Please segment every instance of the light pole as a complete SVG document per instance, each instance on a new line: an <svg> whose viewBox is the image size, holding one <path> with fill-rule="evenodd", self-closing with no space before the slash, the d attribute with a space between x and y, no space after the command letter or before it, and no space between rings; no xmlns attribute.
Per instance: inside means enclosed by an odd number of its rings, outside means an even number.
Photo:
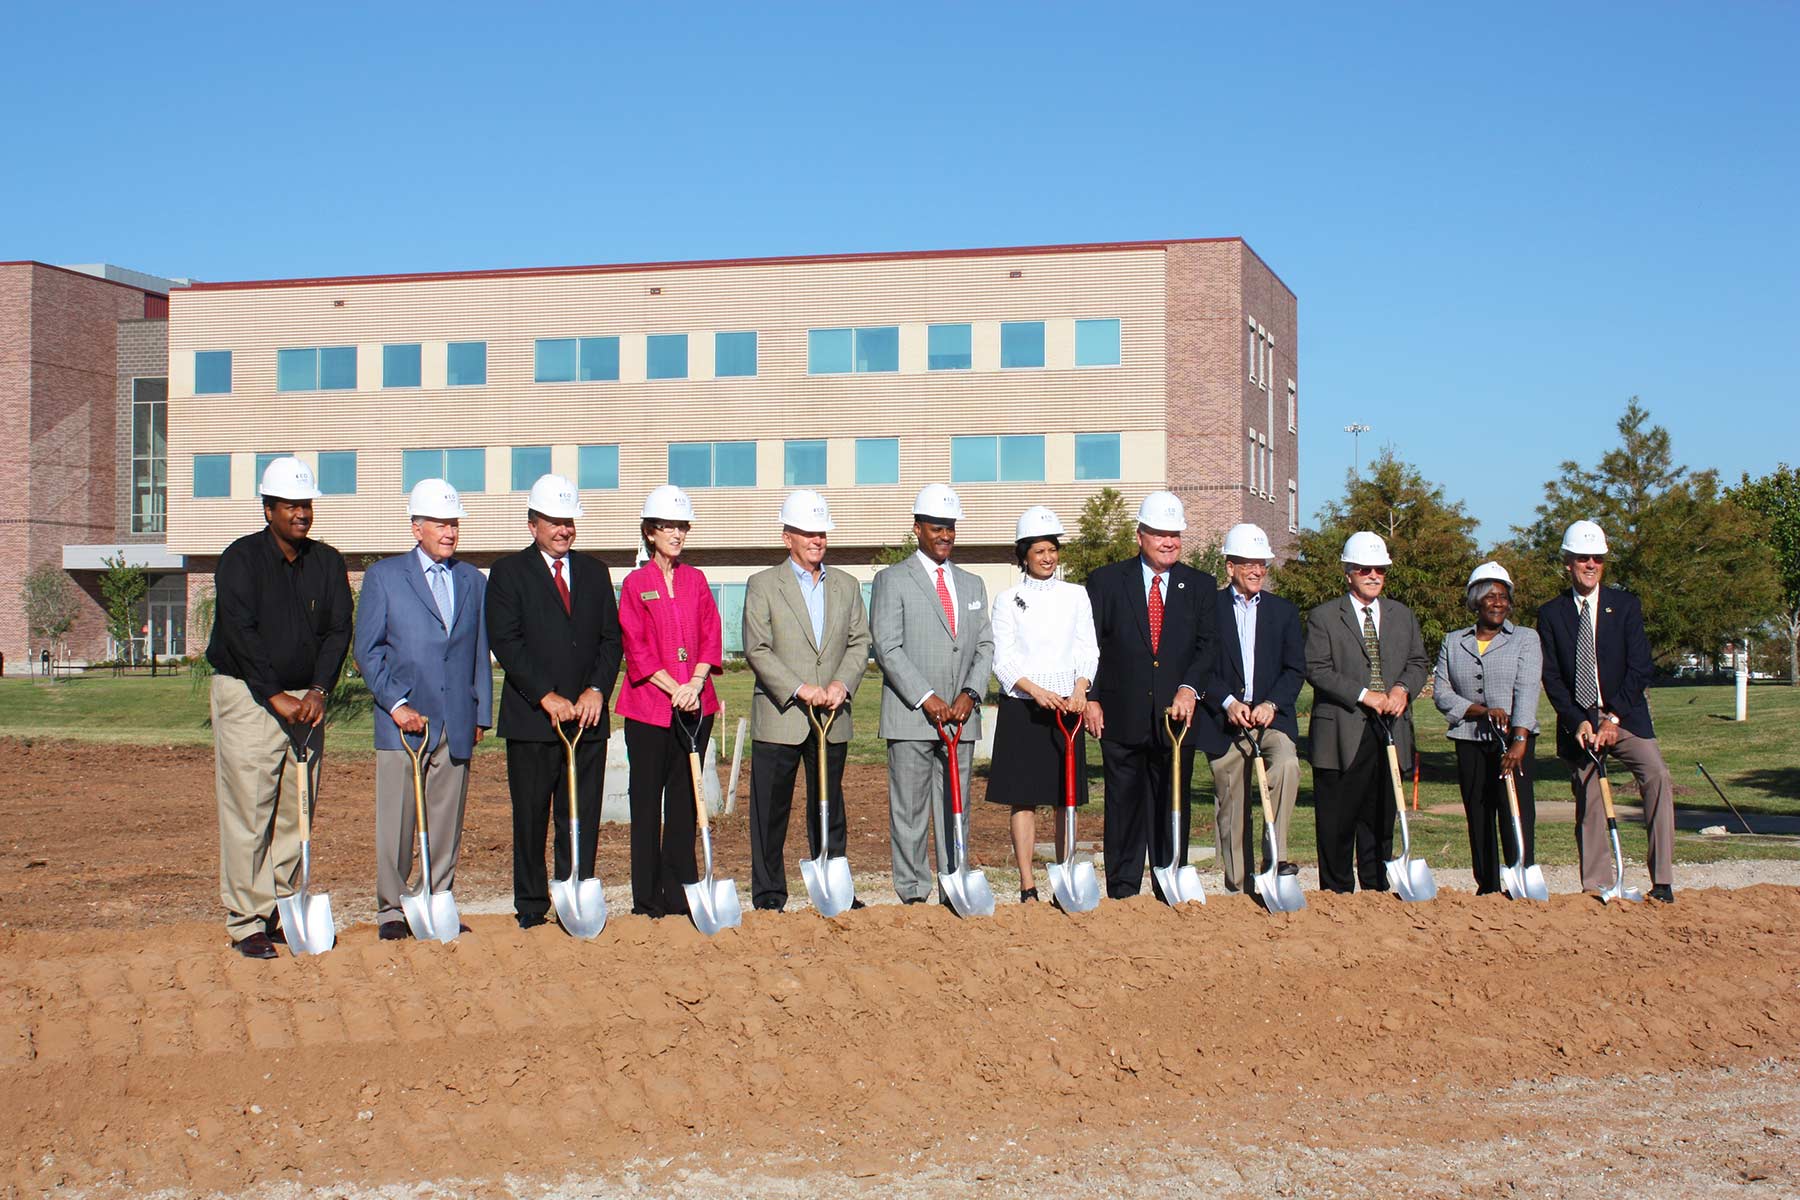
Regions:
<svg viewBox="0 0 1800 1200"><path fill-rule="evenodd" d="M1349 424L1343 427L1345 432L1353 435L1353 474L1360 474L1360 434L1371 431L1371 425L1358 422Z"/></svg>

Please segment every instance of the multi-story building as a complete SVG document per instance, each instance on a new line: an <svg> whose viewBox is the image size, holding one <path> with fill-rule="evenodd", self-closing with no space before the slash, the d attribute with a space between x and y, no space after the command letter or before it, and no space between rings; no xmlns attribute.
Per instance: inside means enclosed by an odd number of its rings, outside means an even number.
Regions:
<svg viewBox="0 0 1800 1200"><path fill-rule="evenodd" d="M188 561L190 589L204 588L219 550L261 521L255 484L268 457L292 452L315 464L322 489L314 532L357 561L410 546L404 497L417 478L448 477L468 507L460 553L480 565L527 542L523 492L545 470L575 478L586 510L576 545L622 568L634 559L643 495L665 481L688 488L698 513L688 552L719 590L731 642L744 579L781 556L776 512L787 489L814 486L828 497L837 526L828 560L868 580L874 553L908 536L912 496L926 482L950 482L965 502L956 558L1000 587L1011 581L1013 521L1028 504L1050 504L1071 528L1090 495L1113 486L1131 503L1165 485L1186 499L1193 547L1216 541L1231 523L1255 519L1283 550L1298 522L1296 297L1239 238L194 284L172 293L169 337L168 548Z"/></svg>

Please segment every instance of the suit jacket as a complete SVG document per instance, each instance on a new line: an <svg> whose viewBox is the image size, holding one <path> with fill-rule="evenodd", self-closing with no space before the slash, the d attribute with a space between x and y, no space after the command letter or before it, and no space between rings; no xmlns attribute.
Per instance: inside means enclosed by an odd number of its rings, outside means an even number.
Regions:
<svg viewBox="0 0 1800 1200"><path fill-rule="evenodd" d="M1536 732L1543 658L1536 632L1507 622L1496 633L1485 654L1479 651L1475 625L1453 632L1444 640L1434 673L1433 701L1449 722L1448 737L1456 740L1491 741L1490 721L1465 721L1467 710L1475 703L1504 707L1508 713L1510 725Z"/></svg>
<svg viewBox="0 0 1800 1200"><path fill-rule="evenodd" d="M486 610L489 643L505 674L497 731L500 736L523 741L556 741L550 720L538 704L551 690L573 702L588 686L599 690L604 704L611 697L622 657L622 643L610 573L600 560L572 551L568 556L572 613L565 613L551 573L535 544L498 560L489 571ZM606 737L609 722L604 711L600 723L588 736Z"/></svg>
<svg viewBox="0 0 1800 1200"><path fill-rule="evenodd" d="M432 747L448 737L451 756L466 759L472 754L475 728L492 726L492 672L483 609L486 581L477 567L452 558L453 619L446 628L416 550L380 560L365 571L356 619L355 660L374 698L374 742L377 750L399 750L403 747L391 711L402 699L430 720Z"/></svg>
<svg viewBox="0 0 1800 1200"><path fill-rule="evenodd" d="M1623 728L1638 737L1655 737L1645 690L1654 675L1653 658L1644 627L1640 600L1630 592L1604 585L1596 591L1596 653L1602 708L1619 716ZM1585 761L1585 755L1573 738L1580 723L1593 717L1577 708L1574 696L1579 615L1572 590L1561 593L1539 608L1537 619L1543 654L1543 688L1558 716L1557 747L1558 755L1571 761Z"/></svg>
<svg viewBox="0 0 1800 1200"><path fill-rule="evenodd" d="M1305 677L1306 664L1300 614L1294 603L1264 590L1258 603L1253 659L1252 704L1272 703L1277 711L1272 727L1283 732L1298 745L1299 739L1296 705ZM1233 590L1229 585L1217 593L1215 668L1205 701L1206 712L1221 737L1228 745L1238 728L1227 723L1223 705L1228 696L1242 699L1246 684L1243 674L1242 651L1234 610Z"/></svg>
<svg viewBox="0 0 1800 1200"><path fill-rule="evenodd" d="M1314 607L1307 615L1305 647L1308 679L1314 686L1314 704L1309 729L1312 765L1317 769L1345 769L1351 764L1372 713L1357 702L1358 695L1367 687L1369 664L1360 615L1346 594ZM1414 746L1410 704L1423 689L1430 667L1417 620L1406 606L1383 595L1378 598L1379 640L1384 678L1388 684L1405 686L1409 700L1407 712L1393 721L1393 736L1403 767L1410 761Z"/></svg>
<svg viewBox="0 0 1800 1200"><path fill-rule="evenodd" d="M1087 581L1099 650L1099 664L1088 697L1101 705L1104 716L1102 740L1133 746L1167 744L1162 715L1181 686L1191 687L1202 701L1207 697L1214 669L1217 584L1213 576L1178 562L1166 573L1163 626L1157 652L1151 651L1147 599L1139 557L1097 568ZM1226 746L1215 725L1197 713L1189 738L1195 749L1210 754L1221 753Z"/></svg>
<svg viewBox="0 0 1800 1200"><path fill-rule="evenodd" d="M958 604L956 630L953 637L934 584L916 554L875 574L871 599L871 632L876 660L885 676L878 733L889 740L936 740L938 733L919 707L928 690L950 704L964 687L985 696L995 647L985 586L979 577L952 564L949 570ZM961 740L978 740L980 733L980 703L962 730Z"/></svg>
<svg viewBox="0 0 1800 1200"><path fill-rule="evenodd" d="M872 641L859 583L845 572L826 566L823 641L817 644L802 592L789 560L751 576L746 587L742 623L742 641L745 657L754 675L751 735L754 740L794 746L816 736L804 707L793 696L802 684L825 687L835 680L844 686L850 696L829 729L829 742L849 742L853 730L852 701L865 673Z"/></svg>

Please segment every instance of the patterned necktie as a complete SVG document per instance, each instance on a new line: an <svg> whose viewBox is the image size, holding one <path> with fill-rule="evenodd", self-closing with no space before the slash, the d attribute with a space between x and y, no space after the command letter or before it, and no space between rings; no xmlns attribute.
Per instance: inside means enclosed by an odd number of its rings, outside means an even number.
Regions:
<svg viewBox="0 0 1800 1200"><path fill-rule="evenodd" d="M1600 702L1597 675L1597 660L1593 614L1589 599L1584 598L1580 602L1579 627L1576 654L1576 686L1575 691L1577 703L1583 710L1593 710L1599 708Z"/></svg>
<svg viewBox="0 0 1800 1200"><path fill-rule="evenodd" d="M448 583L448 568L443 564L434 564L429 572L431 590L441 618L447 629L450 626L453 614L453 602Z"/></svg>
<svg viewBox="0 0 1800 1200"><path fill-rule="evenodd" d="M1148 615L1151 647L1153 654L1159 652L1159 648L1164 616L1164 606L1161 583L1162 575L1153 575L1148 598Z"/></svg>
<svg viewBox="0 0 1800 1200"><path fill-rule="evenodd" d="M572 615L571 597L569 589L563 573L564 559L558 558L553 562L554 580L561 602L566 614Z"/></svg>
<svg viewBox="0 0 1800 1200"><path fill-rule="evenodd" d="M936 590L947 620L952 637L956 637L956 618L955 607L946 583L944 573L944 568L940 566L936 570Z"/></svg>
<svg viewBox="0 0 1800 1200"><path fill-rule="evenodd" d="M1370 666L1368 689L1372 691L1386 690L1383 678L1378 634L1372 618L1373 606L1363 606L1363 635Z"/></svg>

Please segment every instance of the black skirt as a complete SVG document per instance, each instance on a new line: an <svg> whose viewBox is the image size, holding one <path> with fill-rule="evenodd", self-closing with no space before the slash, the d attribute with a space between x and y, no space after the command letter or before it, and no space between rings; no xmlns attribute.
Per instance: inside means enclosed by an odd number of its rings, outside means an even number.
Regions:
<svg viewBox="0 0 1800 1200"><path fill-rule="evenodd" d="M985 797L987 801L1011 807L1061 806L1064 802L1064 777L1065 743L1054 713L1031 701L1003 695L999 700L994 748ZM1087 803L1087 777L1085 757L1085 731L1077 730L1074 751L1076 805Z"/></svg>

